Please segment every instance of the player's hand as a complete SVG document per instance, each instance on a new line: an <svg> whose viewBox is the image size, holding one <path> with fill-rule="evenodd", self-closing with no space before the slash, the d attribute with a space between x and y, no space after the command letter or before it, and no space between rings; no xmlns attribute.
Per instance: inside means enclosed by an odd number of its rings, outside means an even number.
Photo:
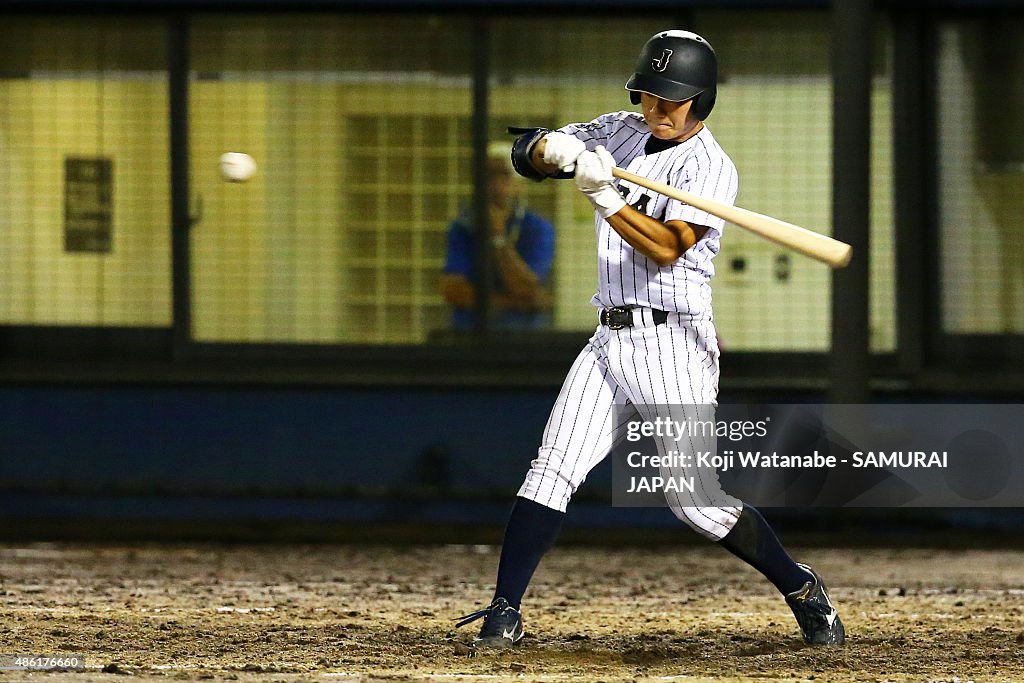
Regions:
<svg viewBox="0 0 1024 683"><path fill-rule="evenodd" d="M595 151L581 153L576 161L575 181L577 186L591 202L602 217L606 218L616 213L624 207L626 203L614 184L613 170L615 166L614 157L602 146L598 146Z"/></svg>
<svg viewBox="0 0 1024 683"><path fill-rule="evenodd" d="M572 172L575 167L575 163L580 154L586 151L586 146L582 141L568 134L555 131L545 135L543 139L545 144L542 158L544 162L567 172Z"/></svg>
<svg viewBox="0 0 1024 683"><path fill-rule="evenodd" d="M615 181L612 171L615 166L614 157L602 146L598 146L594 152L587 151L580 154L577 160L577 166L575 176L575 181L578 188L585 193L599 190Z"/></svg>

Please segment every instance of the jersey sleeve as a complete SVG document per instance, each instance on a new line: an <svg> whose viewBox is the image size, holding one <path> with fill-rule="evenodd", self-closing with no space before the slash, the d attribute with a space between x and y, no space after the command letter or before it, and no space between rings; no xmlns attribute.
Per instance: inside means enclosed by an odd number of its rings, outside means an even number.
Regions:
<svg viewBox="0 0 1024 683"><path fill-rule="evenodd" d="M626 112L613 112L598 117L588 123L572 123L557 129L561 132L571 135L584 142L589 150L593 150L600 145L607 147L612 136L621 125L625 117L630 115Z"/></svg>
<svg viewBox="0 0 1024 683"><path fill-rule="evenodd" d="M734 204L738 191L738 175L735 167L729 158L722 154L711 154L703 146L698 146L670 179L670 184L678 188L696 195L728 204ZM676 200L669 200L666 210L665 220L681 220L692 224L705 226L721 234L726 223L723 219Z"/></svg>
<svg viewBox="0 0 1024 683"><path fill-rule="evenodd" d="M545 219L536 214L528 213L523 222L522 232L516 245L516 250L541 282L545 282L550 273L554 258L555 235L553 225Z"/></svg>
<svg viewBox="0 0 1024 683"><path fill-rule="evenodd" d="M474 246L472 237L469 233L458 221L453 221L448 230L446 262L443 273L472 277L473 268Z"/></svg>

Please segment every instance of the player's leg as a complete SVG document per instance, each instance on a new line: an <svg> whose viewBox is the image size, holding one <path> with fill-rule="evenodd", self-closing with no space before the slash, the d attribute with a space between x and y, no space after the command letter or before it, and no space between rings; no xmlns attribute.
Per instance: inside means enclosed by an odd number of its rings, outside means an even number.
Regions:
<svg viewBox="0 0 1024 683"><path fill-rule="evenodd" d="M719 377L718 350L712 325L684 324L671 320L666 324L635 326L621 333L609 353L619 361L611 364L622 375L620 381L628 397L645 420L664 419L691 424L714 419ZM662 472L662 476L679 476L696 485L694 490L666 491L667 504L676 516L699 533L712 540L719 541L727 535L736 523L742 512L742 502L722 491L715 468L699 467L695 463L684 470ZM680 442L655 440L661 454L680 448L691 455L716 448L714 434L702 435L690 432Z"/></svg>
<svg viewBox="0 0 1024 683"><path fill-rule="evenodd" d="M667 491L666 496L670 508L677 517L702 534L715 541L763 574L785 597L797 619L806 642L818 644L841 644L845 637L844 629L821 578L810 568L794 561L758 510L728 495L722 490L716 472L694 467L683 476L694 476L695 491ZM717 345L712 321L697 321L688 326L657 325L652 335L649 328L641 328L641 334L630 339L633 350L647 349L646 366L651 368L651 382L644 388L642 376L635 388L629 387L630 399L654 405L647 410L691 413L698 419L704 419L717 403L719 369ZM691 453L698 449L714 448L714 442L691 437L686 441ZM666 444L659 444L659 449L665 450Z"/></svg>
<svg viewBox="0 0 1024 683"><path fill-rule="evenodd" d="M604 337L608 332L600 330L578 357L564 382L544 430L538 452L517 495L548 508L564 512L572 496L592 469L609 453L615 440L622 436L624 425L616 423L616 407L629 402L608 367Z"/></svg>
<svg viewBox="0 0 1024 683"><path fill-rule="evenodd" d="M790 557L765 519L755 508L726 493L721 486L715 467L701 466L692 460L688 466L662 466L660 473L663 479L687 482L693 489L679 486L665 492L666 502L675 516L709 539L717 542L758 570L785 596L797 591L812 577L809 571ZM715 405L705 402L644 406L645 419L666 418L678 424L714 423L716 419ZM717 452L716 438L713 432L691 432L677 441L672 437L655 441L661 456L672 450L680 450L691 455L700 452ZM696 376L692 367L688 376Z"/></svg>
<svg viewBox="0 0 1024 683"><path fill-rule="evenodd" d="M686 482L694 488L679 486L665 492L667 504L676 516L700 533L721 545L761 572L785 596L802 588L813 575L789 556L764 518L756 509L727 494L721 487L716 469L691 463L685 467L662 467L660 473L663 479ZM698 424L704 421L715 422L714 405L662 405L651 411L653 416L666 417L680 424ZM655 441L662 457L670 450L681 450L689 454L706 451L715 452L715 435L690 434L678 442L673 439Z"/></svg>
<svg viewBox="0 0 1024 683"><path fill-rule="evenodd" d="M498 574L495 597L506 597L513 606L518 606L542 554L551 547L560 528L570 499L590 471L609 451L616 435L614 420L616 397L623 395L609 378L602 344L591 342L579 355L566 378L545 426L537 456L533 461L520 489L507 527Z"/></svg>
<svg viewBox="0 0 1024 683"><path fill-rule="evenodd" d="M563 523L568 502L594 466L607 455L620 430L615 423L615 403L622 400L623 394L610 378L599 331L577 358L567 376L544 429L541 446L519 491L505 530L493 600L489 608L466 616L458 625L470 623L479 617L486 620L475 643L486 646L508 647L522 638L522 623L519 611L522 598L542 557L552 546Z"/></svg>
<svg viewBox="0 0 1024 683"><path fill-rule="evenodd" d="M845 628L831 599L822 578L812 569L806 565L795 562L785 549L769 524L757 509L744 503L742 512L730 532L719 541L722 546L764 574L783 595L795 615L804 639L809 644L827 645L842 644L845 640Z"/></svg>

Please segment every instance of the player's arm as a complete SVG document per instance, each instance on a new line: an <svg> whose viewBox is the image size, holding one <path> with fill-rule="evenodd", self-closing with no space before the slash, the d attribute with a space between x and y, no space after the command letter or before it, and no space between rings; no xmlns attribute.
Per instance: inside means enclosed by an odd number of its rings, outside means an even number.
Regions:
<svg viewBox="0 0 1024 683"><path fill-rule="evenodd" d="M605 218L611 226L626 242L660 266L670 265L701 239L708 230L707 226L695 225L679 220L662 222L637 211L623 202L622 208Z"/></svg>
<svg viewBox="0 0 1024 683"><path fill-rule="evenodd" d="M591 202L595 209L627 243L661 266L670 265L705 235L708 227L677 220L662 222L629 207L613 184L614 158L600 145L594 152L585 152L577 158L575 178L577 186Z"/></svg>

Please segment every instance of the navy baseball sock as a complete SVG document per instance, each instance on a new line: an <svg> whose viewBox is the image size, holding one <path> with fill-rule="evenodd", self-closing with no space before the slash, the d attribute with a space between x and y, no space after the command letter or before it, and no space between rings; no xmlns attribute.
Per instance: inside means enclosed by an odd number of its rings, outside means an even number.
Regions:
<svg viewBox="0 0 1024 683"><path fill-rule="evenodd" d="M792 559L782 545L768 523L756 508L744 504L737 523L720 542L723 547L762 573L784 596L800 589L812 576Z"/></svg>
<svg viewBox="0 0 1024 683"><path fill-rule="evenodd" d="M566 514L521 497L517 497L507 524L499 562L495 598L504 597L511 606L519 610L523 595L542 557L552 547L564 520Z"/></svg>

